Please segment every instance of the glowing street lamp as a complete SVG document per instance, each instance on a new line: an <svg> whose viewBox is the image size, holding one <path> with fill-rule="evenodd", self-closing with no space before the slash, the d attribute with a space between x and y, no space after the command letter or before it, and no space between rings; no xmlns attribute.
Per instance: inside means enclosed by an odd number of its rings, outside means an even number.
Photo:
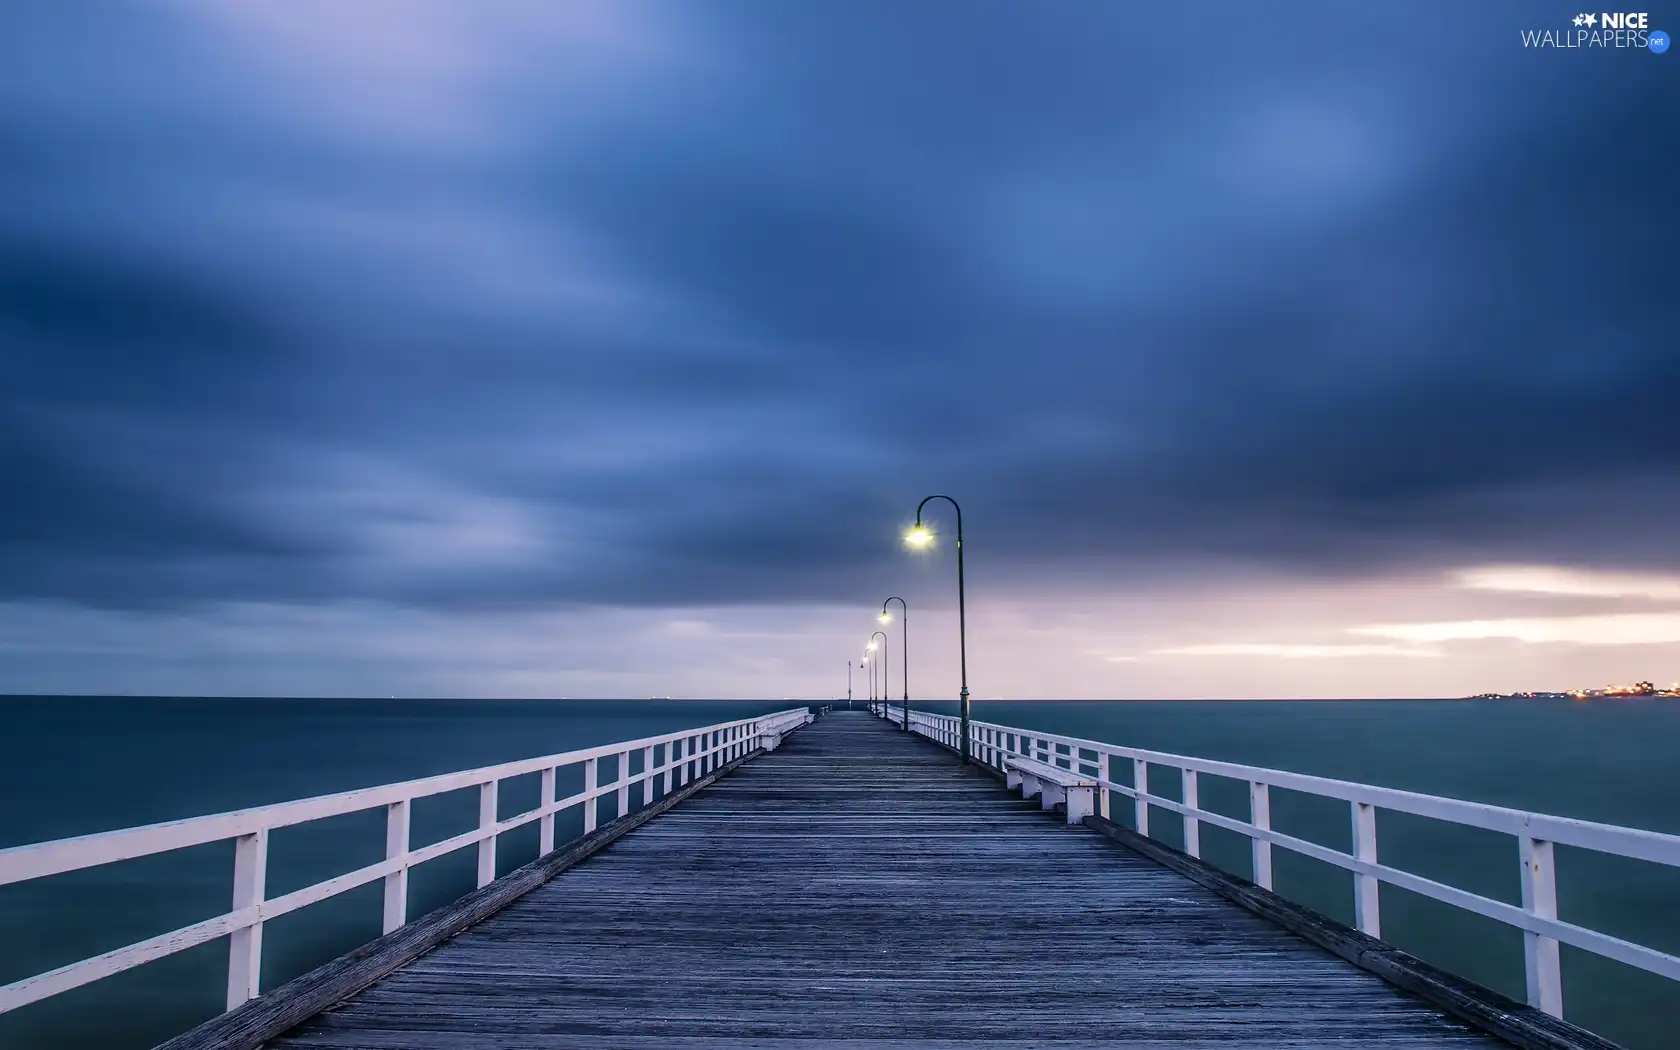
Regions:
<svg viewBox="0 0 1680 1050"><path fill-rule="evenodd" d="M923 499L918 506L915 525L905 534L905 543L913 549L926 549L934 542L934 534L922 521L922 510L929 501L942 499L950 503L956 512L957 529L956 542L959 612L959 643L961 678L960 707L960 754L964 764L970 763L970 702L966 676L966 634L962 531L962 517L960 507L950 496L934 495Z"/></svg>
<svg viewBox="0 0 1680 1050"><path fill-rule="evenodd" d="M907 641L907 604L903 598L894 596L886 600L883 604L879 620L884 625L891 624L892 617L888 610L889 603L895 600L900 602L904 615L901 623L902 655L901 664L903 668L903 721L900 729L909 731L908 718L909 711L908 704Z"/></svg>

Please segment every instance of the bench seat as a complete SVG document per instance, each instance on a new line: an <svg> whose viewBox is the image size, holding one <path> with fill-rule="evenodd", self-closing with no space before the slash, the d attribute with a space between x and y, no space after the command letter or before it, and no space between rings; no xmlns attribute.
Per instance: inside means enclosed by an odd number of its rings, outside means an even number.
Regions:
<svg viewBox="0 0 1680 1050"><path fill-rule="evenodd" d="M1095 794L1099 784L1094 777L1020 756L1008 755L1004 760L1007 787L1011 790L1020 787L1023 798L1040 797L1042 808L1048 810L1059 804L1065 804L1068 824L1077 824L1095 812Z"/></svg>
<svg viewBox="0 0 1680 1050"><path fill-rule="evenodd" d="M765 751L772 751L776 749L787 734L814 721L814 716L807 712L785 717L778 720L761 723L757 728L760 745Z"/></svg>

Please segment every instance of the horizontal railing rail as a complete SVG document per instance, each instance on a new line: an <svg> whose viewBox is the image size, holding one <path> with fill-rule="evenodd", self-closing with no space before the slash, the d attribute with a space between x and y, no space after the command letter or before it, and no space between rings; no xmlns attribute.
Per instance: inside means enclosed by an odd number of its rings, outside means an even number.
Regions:
<svg viewBox="0 0 1680 1050"><path fill-rule="evenodd" d="M980 721L970 721L970 755L1001 772L1005 756L1017 755L1079 771L1091 770L1099 785L1099 813L1109 817L1109 792L1132 799L1135 830L1149 835L1149 806L1182 816L1185 853L1199 858L1201 823L1237 832L1250 840L1254 883L1271 890L1273 845L1342 868L1353 874L1356 928L1373 937L1381 937L1377 885L1384 882L1517 928L1524 932L1527 1003L1561 1019L1563 997L1558 945L1562 943L1674 980L1680 980L1680 957L1559 919L1553 846L1559 844L1680 869L1680 836L1260 767L1161 752ZM1378 859L1376 811L1388 810L1515 836L1522 905L1512 905L1381 863ZM1347 802L1352 833L1352 853L1273 830L1269 792L1273 787ZM1248 783L1250 816L1246 821L1200 807L1198 776L1202 774ZM960 749L960 719L912 709L909 714L911 730L954 749ZM1178 770L1182 801L1148 792L1149 767L1162 766ZM901 726L905 720L900 710L874 705L875 713ZM1131 784L1113 780L1115 761L1131 764Z"/></svg>
<svg viewBox="0 0 1680 1050"><path fill-rule="evenodd" d="M798 709L441 775L259 807L9 848L0 850L0 886L231 839L235 842L233 901L230 911L188 926L0 987L0 1014L221 937L231 937L226 1003L230 1010L258 994L265 922L376 880L384 880L383 931L388 934L407 923L408 872L420 864L476 844L479 888L495 880L497 840L510 831L539 821L539 856L553 852L556 815L580 805L585 836L596 830L600 798L616 793L619 816L627 815L631 788L640 783L643 806L758 748L761 735L785 733L812 720L809 710ZM278 828L382 807L386 810L385 860L276 897L265 895L269 834ZM410 807L414 800L472 787L479 788L477 826L469 831L416 849L410 842ZM500 781L540 773L540 800L537 807L504 819L497 816ZM556 800L558 769L582 765L583 790ZM616 757L613 781L598 782L599 759ZM640 751L642 771L631 774L629 756Z"/></svg>

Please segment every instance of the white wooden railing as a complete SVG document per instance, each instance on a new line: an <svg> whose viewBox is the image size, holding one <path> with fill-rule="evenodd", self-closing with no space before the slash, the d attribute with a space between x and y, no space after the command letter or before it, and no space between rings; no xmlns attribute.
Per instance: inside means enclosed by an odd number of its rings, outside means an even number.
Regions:
<svg viewBox="0 0 1680 1050"><path fill-rule="evenodd" d="M1558 946L1561 942L1674 980L1680 980L1680 957L1558 919L1553 846L1558 844L1680 868L1680 836L1666 834L1283 771L1148 750L970 720L970 756L1001 771L1005 755L1020 755L1094 775L1100 784L1099 813L1108 818L1111 792L1132 799L1134 826L1140 834L1149 835L1149 806L1181 815L1185 853L1199 857L1202 822L1236 832L1250 839L1254 883L1271 890L1273 845L1340 867L1353 873L1356 927L1372 937L1381 937L1377 884L1385 882L1518 928L1524 935L1527 1002L1553 1016L1563 1017L1563 998ZM1521 880L1520 907L1379 863L1376 818L1379 808L1514 835ZM1353 851L1345 852L1276 831L1271 827L1269 790L1275 787L1348 803ZM1199 807L1199 774L1247 782L1251 816L1245 821ZM957 750L962 730L957 717L911 710L911 730ZM1164 766L1179 771L1182 801L1148 793L1149 767ZM1115 762L1131 765L1131 783L1114 781ZM904 723L900 709L872 707L898 726Z"/></svg>
<svg viewBox="0 0 1680 1050"><path fill-rule="evenodd" d="M407 922L409 871L415 866L476 844L478 887L494 881L498 836L539 821L539 856L553 852L556 814L581 805L584 835L596 830L600 798L616 793L618 817L628 813L631 788L640 783L643 806L758 748L760 736L783 734L812 720L806 708L408 781L260 807L0 850L0 886L228 839L235 840L233 901L228 913L0 987L0 1014L223 936L231 937L226 1007L230 1010L258 994L264 922L376 880L384 880L383 931L388 934ZM276 829L379 807L386 809L385 860L277 897L265 896L269 835ZM414 800L472 787L478 788L478 823L475 829L417 849L410 844L410 808ZM504 779L540 773L541 791L538 807L504 819L498 818L498 784ZM555 800L557 770L581 764L583 791ZM598 783L599 759L616 755L616 779ZM629 756L639 750L643 771L631 774Z"/></svg>

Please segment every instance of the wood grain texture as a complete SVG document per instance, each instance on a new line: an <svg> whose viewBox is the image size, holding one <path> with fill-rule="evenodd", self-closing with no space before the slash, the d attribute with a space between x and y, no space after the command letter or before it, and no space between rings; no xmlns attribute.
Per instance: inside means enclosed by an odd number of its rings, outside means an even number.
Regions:
<svg viewBox="0 0 1680 1050"><path fill-rule="evenodd" d="M1401 950L1170 847L1099 817L1086 817L1086 825L1339 956L1432 1003L1523 1050L1619 1050L1617 1045L1595 1034L1436 967Z"/></svg>
<svg viewBox="0 0 1680 1050"><path fill-rule="evenodd" d="M1341 957L1483 1031L1498 1035L1501 1043L1525 1050L1621 1050L1620 1046L1596 1034L1437 967L1388 944L1287 899L1268 889L1226 872L1184 852L1099 816L1086 816L1083 823L1112 840L1178 873L1314 944ZM923 737L922 742L956 757L958 751L946 744ZM1001 781L1004 775L991 767L979 766L979 771Z"/></svg>
<svg viewBox="0 0 1680 1050"><path fill-rule="evenodd" d="M441 943L501 910L508 904L710 785L759 753L755 751L695 781L649 806L619 819L361 947L161 1044L154 1050L256 1050L267 1041L428 952Z"/></svg>
<svg viewBox="0 0 1680 1050"><path fill-rule="evenodd" d="M1184 877L1085 828L1058 823L945 754L862 713L835 712L705 791L269 1045L277 1050L409 1050L697 1047L795 1048L844 1046L855 1049L1055 1046L1062 1048L1466 1050L1500 1043Z"/></svg>

